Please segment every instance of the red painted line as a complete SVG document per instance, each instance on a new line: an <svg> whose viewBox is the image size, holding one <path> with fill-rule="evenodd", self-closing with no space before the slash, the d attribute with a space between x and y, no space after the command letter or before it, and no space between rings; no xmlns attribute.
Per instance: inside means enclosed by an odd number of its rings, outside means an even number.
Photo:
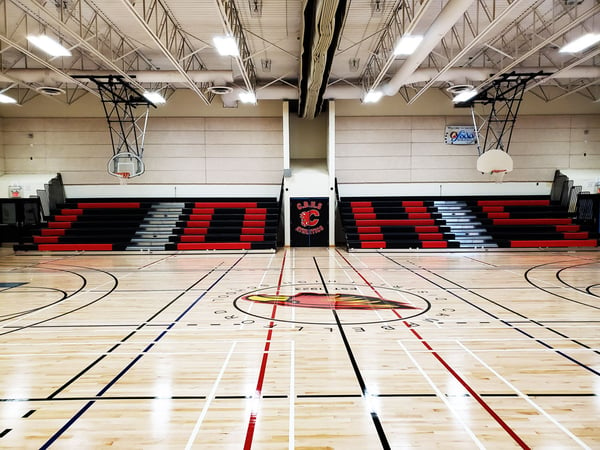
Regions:
<svg viewBox="0 0 600 450"><path fill-rule="evenodd" d="M465 380L428 344L410 324L403 320L404 324L412 333L452 375L469 393L496 421L513 439L521 448L526 449L531 449L500 416L482 399L480 395L475 392ZM397 314L395 310L392 310L393 312Z"/></svg>
<svg viewBox="0 0 600 450"><path fill-rule="evenodd" d="M473 390L465 380L464 381L449 364L414 330L409 323L404 320L402 322L412 333L432 354L476 400L517 443L522 449L530 449L530 448L500 416ZM337 252L342 258L375 293L380 299L384 299L381 295L367 279L337 250ZM398 314L395 310L391 310L398 318L402 319L402 316Z"/></svg>
<svg viewBox="0 0 600 450"><path fill-rule="evenodd" d="M273 331L274 321L272 320L269 324L269 329L267 333L265 345L263 352L259 374L255 391L255 395L260 398L262 395L262 391L266 370L270 347ZM252 411L249 420L243 450L247 450L251 449L258 413L257 411ZM284 267L286 260L287 251L285 251L283 257L277 286L276 295L279 295L282 281ZM271 319L274 319L277 311L277 306L276 303L273 307L271 315Z"/></svg>

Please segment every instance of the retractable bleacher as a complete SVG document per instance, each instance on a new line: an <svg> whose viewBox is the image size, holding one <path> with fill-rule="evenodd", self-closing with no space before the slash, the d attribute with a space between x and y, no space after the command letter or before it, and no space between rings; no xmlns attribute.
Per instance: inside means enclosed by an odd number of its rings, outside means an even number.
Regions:
<svg viewBox="0 0 600 450"><path fill-rule="evenodd" d="M277 232L280 210L277 198L230 199L154 199L139 201L128 199L90 199L70 200L56 209L37 235L32 236L32 240L15 246L15 250L59 251L196 250L277 250Z"/></svg>
<svg viewBox="0 0 600 450"><path fill-rule="evenodd" d="M598 247L598 233L584 228L566 208L548 198L536 197L510 197L480 198L474 197L422 199L397 197L340 198L339 207L348 249L441 249L464 248L523 248Z"/></svg>

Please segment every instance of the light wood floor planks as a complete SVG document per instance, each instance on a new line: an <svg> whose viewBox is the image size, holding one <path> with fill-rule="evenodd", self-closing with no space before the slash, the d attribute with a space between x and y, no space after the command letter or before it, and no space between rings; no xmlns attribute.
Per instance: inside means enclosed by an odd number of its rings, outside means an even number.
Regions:
<svg viewBox="0 0 600 450"><path fill-rule="evenodd" d="M37 448L284 449L430 449L521 448L554 449L600 448L600 252L349 253L335 249L281 249L276 254L116 254L14 255L5 249L0 260L0 448Z"/></svg>

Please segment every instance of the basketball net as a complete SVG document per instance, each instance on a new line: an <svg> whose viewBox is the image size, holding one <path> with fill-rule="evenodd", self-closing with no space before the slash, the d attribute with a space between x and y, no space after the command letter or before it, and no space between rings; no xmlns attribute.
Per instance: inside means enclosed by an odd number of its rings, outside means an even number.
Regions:
<svg viewBox="0 0 600 450"><path fill-rule="evenodd" d="M127 185L127 184L130 174L129 172L117 172L116 175L118 176L120 185Z"/></svg>
<svg viewBox="0 0 600 450"><path fill-rule="evenodd" d="M490 173L492 181L496 182L497 183L502 183L504 177L508 170L504 169L499 169L501 170L492 170Z"/></svg>

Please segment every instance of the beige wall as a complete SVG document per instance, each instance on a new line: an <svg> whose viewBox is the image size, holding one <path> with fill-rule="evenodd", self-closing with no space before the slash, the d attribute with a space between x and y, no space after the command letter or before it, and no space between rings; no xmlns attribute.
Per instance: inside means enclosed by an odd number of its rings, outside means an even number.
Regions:
<svg viewBox="0 0 600 450"><path fill-rule="evenodd" d="M198 184L224 183L229 184L280 183L282 174L282 121L280 117L206 118L198 117L190 118L156 117L149 120L143 159L146 165L146 172L141 176L130 180L130 183L163 184L193 183ZM62 172L64 184L91 184L114 183L115 178L107 174L107 163L112 154L112 147L106 121L102 118L4 118L5 162L7 173L33 173Z"/></svg>
<svg viewBox="0 0 600 450"><path fill-rule="evenodd" d="M313 119L309 120L300 118L295 114L290 114L290 155L291 159L327 159L327 153L328 118L326 112Z"/></svg>
<svg viewBox="0 0 600 450"><path fill-rule="evenodd" d="M448 145L443 142L445 125L469 125L472 119L467 116L417 117L382 116L378 117L337 117L336 122L336 163L338 183L378 182L388 183L425 182L473 182L486 181L490 178L476 171L477 150L475 145ZM576 115L572 116L523 116L517 120L509 150L514 162L514 170L505 177L505 181L550 181L557 168L600 168L600 115Z"/></svg>
<svg viewBox="0 0 600 450"><path fill-rule="evenodd" d="M224 108L217 97L209 107L188 91L180 90L163 106L151 110L144 156L148 172L129 183L158 184L217 184L280 183L283 168L281 101L259 101L257 106L241 105L237 108ZM475 170L476 150L473 146L449 146L442 143L445 125L464 125L472 123L467 110L454 108L449 98L439 91L431 90L410 106L399 96L384 98L379 104L363 104L356 100L336 101L337 156L336 161L338 180L342 182L425 182L488 181ZM106 165L112 153L108 129L98 97L89 95L69 106L49 97L38 96L21 107L0 105L0 170L9 174L61 172L67 184L115 184L115 178L106 174ZM510 151L515 163L515 171L506 177L506 181L542 181L551 179L556 168L600 168L600 105L575 94L555 102L546 103L527 93L518 119ZM292 136L293 158L322 157L312 141L320 142L326 130L326 116L310 121L297 119L299 132Z"/></svg>

